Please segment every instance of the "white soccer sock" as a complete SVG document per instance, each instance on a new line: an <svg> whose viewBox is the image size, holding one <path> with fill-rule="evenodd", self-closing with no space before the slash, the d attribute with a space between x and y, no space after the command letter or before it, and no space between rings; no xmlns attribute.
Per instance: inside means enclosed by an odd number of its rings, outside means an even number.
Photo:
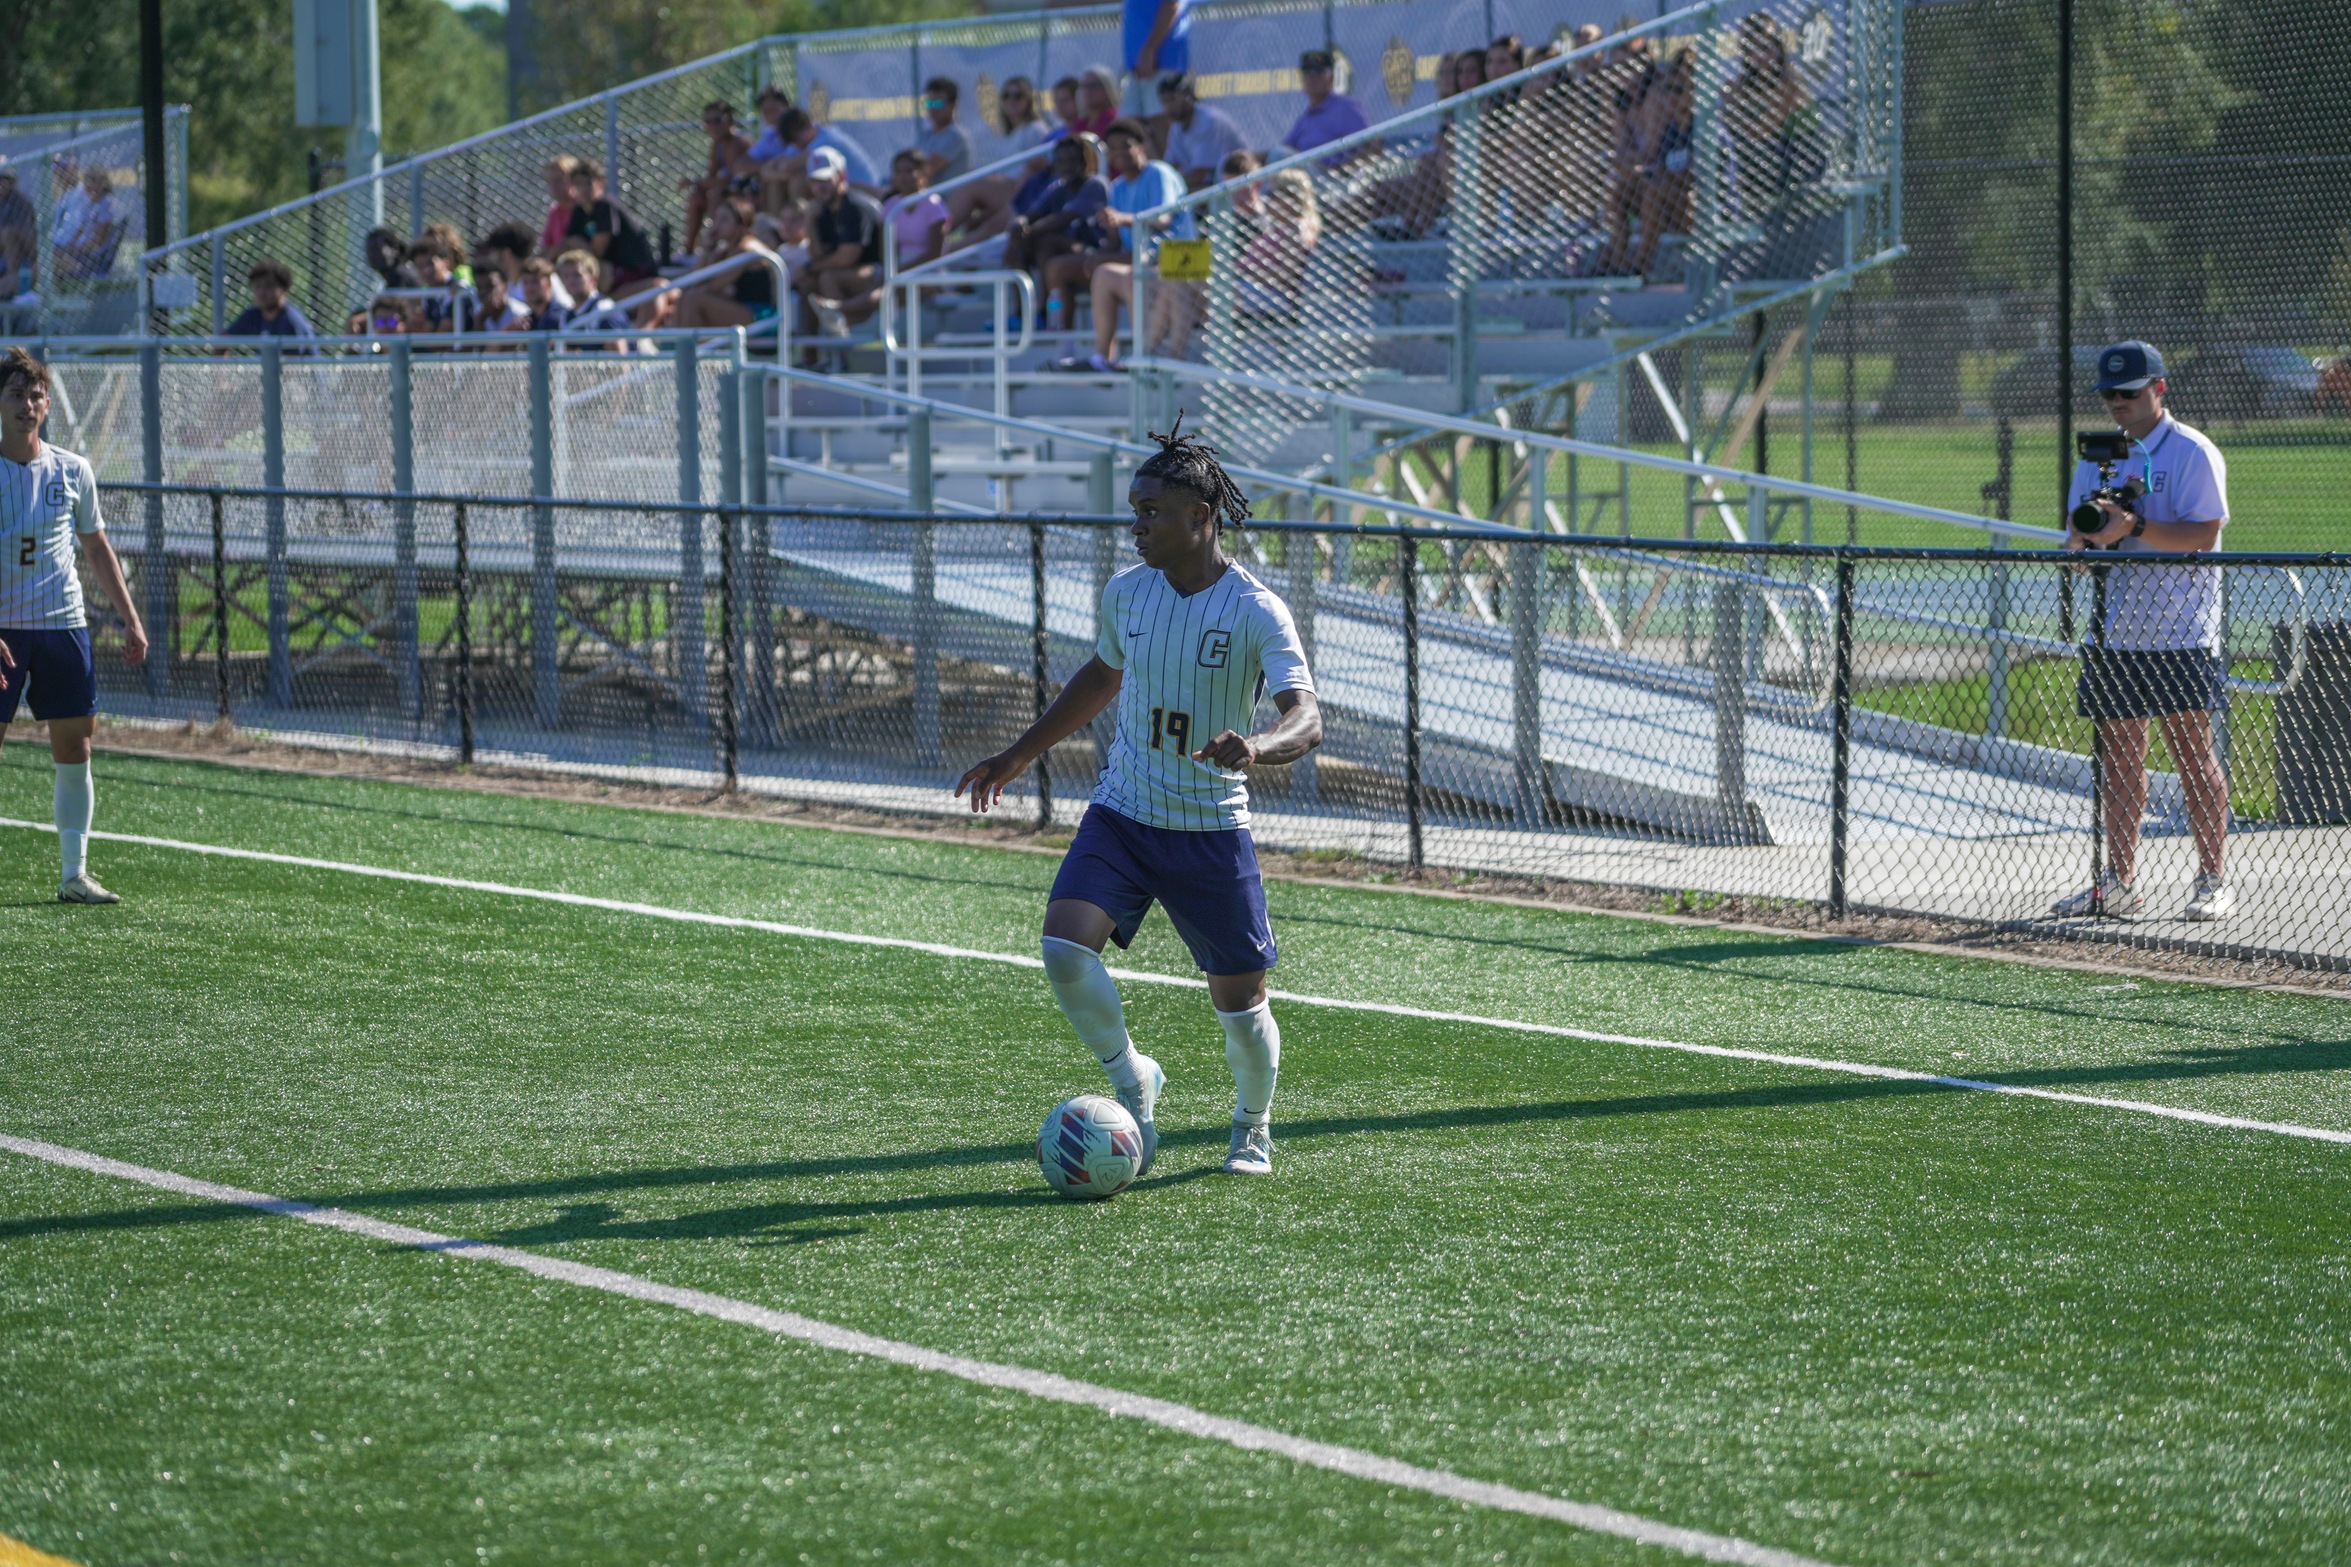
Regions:
<svg viewBox="0 0 2351 1567"><path fill-rule="evenodd" d="M1094 1051L1116 1088L1130 1090L1140 1085L1139 1065L1126 1028L1119 992L1097 953L1080 944L1046 935L1042 940L1042 959L1057 1002L1083 1042Z"/></svg>
<svg viewBox="0 0 2351 1567"><path fill-rule="evenodd" d="M93 818L94 796L90 763L56 764L53 794L53 816L58 831L63 881L70 881L84 873L86 866L86 842Z"/></svg>
<svg viewBox="0 0 2351 1567"><path fill-rule="evenodd" d="M1261 1002L1251 1010L1235 1012L1216 1011L1227 1037L1227 1056L1237 1087L1236 1120L1259 1127L1267 1124L1278 1077L1281 1034L1268 1002Z"/></svg>

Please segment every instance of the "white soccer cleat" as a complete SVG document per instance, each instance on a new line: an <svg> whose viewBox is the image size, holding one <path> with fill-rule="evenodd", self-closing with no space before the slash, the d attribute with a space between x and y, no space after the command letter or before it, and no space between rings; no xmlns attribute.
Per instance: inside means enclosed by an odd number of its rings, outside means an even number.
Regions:
<svg viewBox="0 0 2351 1567"><path fill-rule="evenodd" d="M1155 1160L1159 1137L1155 1124L1156 1101L1164 1090L1166 1076L1156 1060L1137 1051L1136 1055L1139 1083L1134 1089L1115 1089L1116 1099L1135 1120L1143 1138L1143 1156L1134 1176L1139 1179L1150 1170Z"/></svg>
<svg viewBox="0 0 2351 1567"><path fill-rule="evenodd" d="M2142 896L2128 883L2123 881L2111 870L2106 870L2094 886L2060 900L2053 907L2051 912L2060 917L2118 917L2134 913L2142 904Z"/></svg>
<svg viewBox="0 0 2351 1567"><path fill-rule="evenodd" d="M2233 915L2236 905L2236 891L2221 874L2203 873L2197 877L2192 895L2181 916L2188 921L2209 922L2225 920Z"/></svg>
<svg viewBox="0 0 2351 1567"><path fill-rule="evenodd" d="M1228 1174L1270 1176L1272 1147L1269 1125L1253 1125L1236 1120L1232 1126L1231 1144L1223 1169Z"/></svg>
<svg viewBox="0 0 2351 1567"><path fill-rule="evenodd" d="M120 896L104 888L85 872L61 884L57 896L60 903L91 905L109 905L121 903Z"/></svg>

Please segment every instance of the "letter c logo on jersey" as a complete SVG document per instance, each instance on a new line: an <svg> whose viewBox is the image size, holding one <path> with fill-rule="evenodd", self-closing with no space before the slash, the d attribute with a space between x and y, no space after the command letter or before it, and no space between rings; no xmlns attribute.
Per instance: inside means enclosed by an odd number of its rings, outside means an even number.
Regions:
<svg viewBox="0 0 2351 1567"><path fill-rule="evenodd" d="M1221 629L1212 629L1203 633L1198 653L1198 663L1202 668L1219 669L1226 667L1229 659L1231 637L1229 632Z"/></svg>
<svg viewBox="0 0 2351 1567"><path fill-rule="evenodd" d="M51 507L63 507L67 502L67 491L65 481L60 478L50 480L44 490L44 503Z"/></svg>

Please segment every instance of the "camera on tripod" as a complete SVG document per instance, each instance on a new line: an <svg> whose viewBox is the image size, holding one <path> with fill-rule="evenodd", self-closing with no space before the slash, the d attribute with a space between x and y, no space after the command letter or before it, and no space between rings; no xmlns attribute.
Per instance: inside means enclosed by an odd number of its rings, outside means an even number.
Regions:
<svg viewBox="0 0 2351 1567"><path fill-rule="evenodd" d="M2076 433L2077 453L2081 459L2098 465L2100 484L2069 514L2073 530L2089 535L2106 526L2108 518L2097 502L2110 500L2134 516L2141 515L2140 502L2146 492L2142 480L2134 474L2118 486L2114 481L2114 467L2128 460L2132 441L2120 430Z"/></svg>

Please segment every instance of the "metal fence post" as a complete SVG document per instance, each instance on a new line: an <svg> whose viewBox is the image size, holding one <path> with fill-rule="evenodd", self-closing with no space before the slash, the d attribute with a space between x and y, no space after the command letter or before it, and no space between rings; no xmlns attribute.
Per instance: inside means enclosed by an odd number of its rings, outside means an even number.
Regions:
<svg viewBox="0 0 2351 1567"><path fill-rule="evenodd" d="M1739 581L1719 581L1713 593L1713 644L1711 661L1715 719L1716 793L1725 818L1726 830L1738 841L1743 841L1746 809L1744 684L1746 671L1745 584Z"/></svg>
<svg viewBox="0 0 2351 1567"><path fill-rule="evenodd" d="M1521 827L1538 830L1545 820L1548 789L1542 753L1541 712L1541 616L1544 546L1531 540L1513 548L1509 611L1512 637L1512 703L1515 770L1515 807Z"/></svg>
<svg viewBox="0 0 2351 1567"><path fill-rule="evenodd" d="M720 759L724 793L735 794L739 787L739 691L737 651L739 639L737 608L739 550L736 536L740 514L723 506L718 513L720 560L720 632L721 644Z"/></svg>
<svg viewBox="0 0 2351 1567"><path fill-rule="evenodd" d="M685 335L675 342L675 403L679 542L677 591L671 623L680 702L690 721L708 724L705 571L701 483L702 473L698 356L694 338Z"/></svg>
<svg viewBox="0 0 2351 1567"><path fill-rule="evenodd" d="M1405 726L1405 789L1408 838L1408 868L1417 874L1425 866L1421 757L1420 670L1417 541L1405 530L1399 530L1397 542L1404 650Z"/></svg>
<svg viewBox="0 0 2351 1567"><path fill-rule="evenodd" d="M1046 585L1047 581L1046 532L1043 521L1032 518L1029 524L1032 608L1033 718L1041 718L1048 704L1050 677ZM1037 826L1040 831L1053 825L1053 801L1049 751L1038 758L1036 770L1038 795Z"/></svg>
<svg viewBox="0 0 2351 1567"><path fill-rule="evenodd" d="M453 627L456 646L454 703L459 725L461 765L472 766L475 754L469 519L466 502L459 500L454 504L453 535L454 540Z"/></svg>
<svg viewBox="0 0 2351 1567"><path fill-rule="evenodd" d="M542 729L558 728L561 714L560 659L560 608L554 512L551 506L534 505L532 515L531 636L535 718ZM553 369L551 347L546 333L531 333L529 347L530 477L534 501L553 497Z"/></svg>
<svg viewBox="0 0 2351 1567"><path fill-rule="evenodd" d="M224 335L227 321L225 291L226 274L224 244L224 236L216 231L211 238L208 247L211 331L214 336Z"/></svg>
<svg viewBox="0 0 2351 1567"><path fill-rule="evenodd" d="M288 574L286 502L282 494L272 493L265 502L268 669L268 699L273 706L291 706L290 587ZM264 486L273 492L282 491L286 484L284 442L282 338L265 337L261 344L262 409Z"/></svg>
<svg viewBox="0 0 2351 1567"><path fill-rule="evenodd" d="M908 505L918 519L913 525L911 573L912 580L913 736L916 757L923 766L938 764L942 746L939 679L939 647L936 592L936 524L928 520L935 509L930 410L916 407L907 413Z"/></svg>
<svg viewBox="0 0 2351 1567"><path fill-rule="evenodd" d="M215 489L210 495L212 620L216 654L216 716L224 722L230 719L232 710L230 648L231 621L227 592L224 502L221 493Z"/></svg>
<svg viewBox="0 0 2351 1567"><path fill-rule="evenodd" d="M1853 689L1855 566L1850 558L1840 555L1836 565L1837 580L1834 617L1833 707L1830 848L1829 916L1833 919L1845 919L1848 908L1848 856L1851 726Z"/></svg>
<svg viewBox="0 0 2351 1567"><path fill-rule="evenodd" d="M2106 866L2105 849L2107 804L2105 799L2107 767L2104 725L2092 719L2091 855L2090 878L2093 889L2101 885ZM2109 566L2091 566L2092 588L2091 622L2083 655L2085 664L2090 664L2092 651L2104 653L2108 631ZM2102 683L2106 672L2099 667L2094 678Z"/></svg>
<svg viewBox="0 0 2351 1567"><path fill-rule="evenodd" d="M751 728L755 745L775 745L781 733L779 694L776 683L776 587L773 569L773 520L756 512L770 501L765 393L770 379L744 362L736 372L737 433L741 503L748 509L743 521L743 546L748 552L746 577L751 625L747 645L753 671ZM789 398L789 384L776 380L779 395Z"/></svg>
<svg viewBox="0 0 2351 1567"><path fill-rule="evenodd" d="M144 667L144 686L151 697L162 697L168 692L172 647L172 604L163 494L151 489L146 496L144 555L141 584L144 616L150 633L151 651ZM143 478L151 485L159 485L164 477L162 419L161 342L151 337L140 345Z"/></svg>
<svg viewBox="0 0 2351 1567"><path fill-rule="evenodd" d="M395 530L394 629L396 666L402 705L412 720L424 717L424 690L420 641L416 513L414 499L402 499L394 508ZM407 335L398 335L389 344L392 485L405 498L415 493L411 346Z"/></svg>
<svg viewBox="0 0 2351 1567"><path fill-rule="evenodd" d="M1306 532L1286 534L1284 539L1291 610L1310 669L1315 663L1318 576L1318 535ZM1311 749L1290 766L1291 797L1303 805L1319 802L1319 777L1316 754Z"/></svg>
<svg viewBox="0 0 2351 1567"><path fill-rule="evenodd" d="M1478 380L1476 328L1477 287L1482 268L1481 240L1486 231L1484 208L1486 204L1482 144L1486 104L1474 101L1454 117L1453 132L1454 191L1451 206L1451 247L1448 259L1448 285L1453 295L1453 347L1454 413L1465 413L1475 406Z"/></svg>

